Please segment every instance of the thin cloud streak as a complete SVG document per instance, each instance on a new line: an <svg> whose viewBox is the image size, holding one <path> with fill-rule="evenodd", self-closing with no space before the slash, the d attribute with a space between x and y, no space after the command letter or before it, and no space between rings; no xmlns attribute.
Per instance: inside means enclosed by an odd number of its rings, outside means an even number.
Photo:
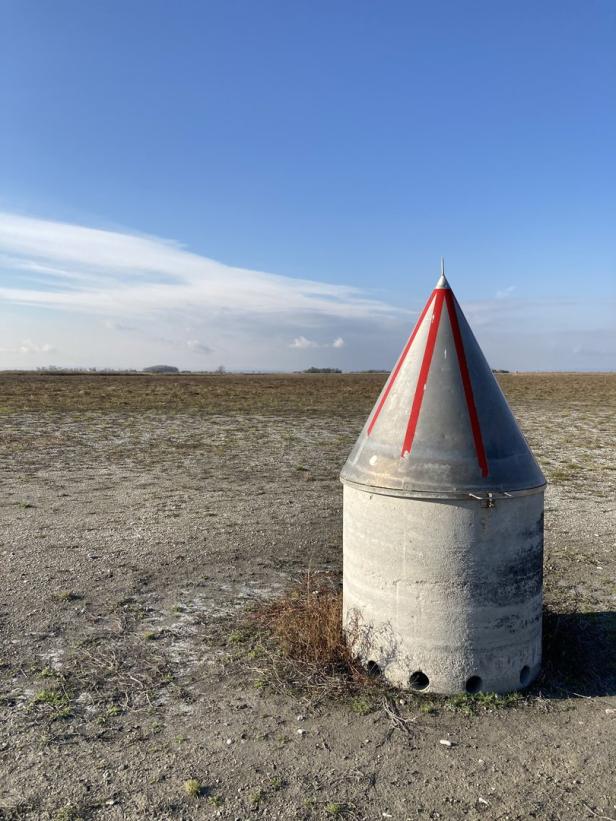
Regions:
<svg viewBox="0 0 616 821"><path fill-rule="evenodd" d="M38 287L0 287L0 298L15 303L115 315L150 315L161 312L201 309L253 314L298 313L317 316L351 319L371 319L385 315L399 315L400 311L351 287L289 277L230 266L193 253L170 241L43 220L0 212L0 259L5 275L17 270L29 283L38 282Z"/></svg>

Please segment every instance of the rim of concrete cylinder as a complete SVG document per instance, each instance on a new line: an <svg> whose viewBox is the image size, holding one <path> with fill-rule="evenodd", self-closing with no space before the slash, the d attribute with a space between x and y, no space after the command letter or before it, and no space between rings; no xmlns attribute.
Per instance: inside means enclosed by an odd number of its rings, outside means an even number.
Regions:
<svg viewBox="0 0 616 821"><path fill-rule="evenodd" d="M526 489L513 491L499 490L478 492L466 491L421 491L386 488L358 483L340 476L340 480L343 485L347 485L361 491L381 495L426 500L447 500L451 499L473 501L504 500L537 494L546 491L547 481L540 485Z"/></svg>

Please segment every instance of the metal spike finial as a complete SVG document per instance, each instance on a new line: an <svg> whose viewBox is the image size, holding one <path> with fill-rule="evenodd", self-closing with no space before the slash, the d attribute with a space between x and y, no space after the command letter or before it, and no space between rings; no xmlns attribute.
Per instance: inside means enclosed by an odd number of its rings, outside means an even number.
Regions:
<svg viewBox="0 0 616 821"><path fill-rule="evenodd" d="M436 285L436 289L449 289L449 284L445 276L445 268L444 257L441 256L441 267L440 276L438 281Z"/></svg>

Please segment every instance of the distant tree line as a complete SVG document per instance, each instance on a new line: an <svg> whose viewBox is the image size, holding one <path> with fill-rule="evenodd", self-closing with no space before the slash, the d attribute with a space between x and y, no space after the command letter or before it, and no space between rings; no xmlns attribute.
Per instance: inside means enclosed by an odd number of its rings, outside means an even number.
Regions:
<svg viewBox="0 0 616 821"><path fill-rule="evenodd" d="M313 366L303 371L303 373L322 374L330 374L334 373L338 374L343 372L337 368L319 368Z"/></svg>
<svg viewBox="0 0 616 821"><path fill-rule="evenodd" d="M177 367L166 365L155 365L143 369L143 373L165 374L188 373L209 373L224 374L226 373L226 369L224 365L219 366L213 371L199 371L195 372L187 370L180 371Z"/></svg>
<svg viewBox="0 0 616 821"><path fill-rule="evenodd" d="M61 374L84 374L88 373L105 374L136 374L141 372L139 370L122 368L118 369L110 368L97 368L93 367L87 368L74 368L50 365L51 366L38 366L35 371L42 373Z"/></svg>
<svg viewBox="0 0 616 821"><path fill-rule="evenodd" d="M174 374L179 373L179 369L175 366L163 365L153 365L155 366L150 366L143 369L143 373L166 374Z"/></svg>
<svg viewBox="0 0 616 821"><path fill-rule="evenodd" d="M161 365L157 365L146 367L141 370L124 368L98 368L94 367L84 368L74 368L51 365L47 366L40 366L36 368L36 372L60 375L65 374L138 374L142 373L153 374L172 374L209 373L224 374L227 372L225 366L219 366L213 371L202 371L180 370L177 366Z"/></svg>

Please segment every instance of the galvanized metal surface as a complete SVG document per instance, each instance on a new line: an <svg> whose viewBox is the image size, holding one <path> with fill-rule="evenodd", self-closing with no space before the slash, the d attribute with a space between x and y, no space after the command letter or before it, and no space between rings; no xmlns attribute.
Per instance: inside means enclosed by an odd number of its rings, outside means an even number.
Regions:
<svg viewBox="0 0 616 821"><path fill-rule="evenodd" d="M441 494L510 492L544 486L545 479L453 294L441 305L440 316L434 317L439 294L451 291L446 278L442 274L414 333L412 344L400 357L342 471L341 478L368 487L389 488L408 493ZM420 393L421 402L410 452L404 453L406 435L414 404ZM471 413L473 403L488 471L483 475ZM458 325L463 362L457 347L452 320ZM426 358L432 330L433 348L426 374ZM470 384L471 406L463 377L465 367Z"/></svg>

